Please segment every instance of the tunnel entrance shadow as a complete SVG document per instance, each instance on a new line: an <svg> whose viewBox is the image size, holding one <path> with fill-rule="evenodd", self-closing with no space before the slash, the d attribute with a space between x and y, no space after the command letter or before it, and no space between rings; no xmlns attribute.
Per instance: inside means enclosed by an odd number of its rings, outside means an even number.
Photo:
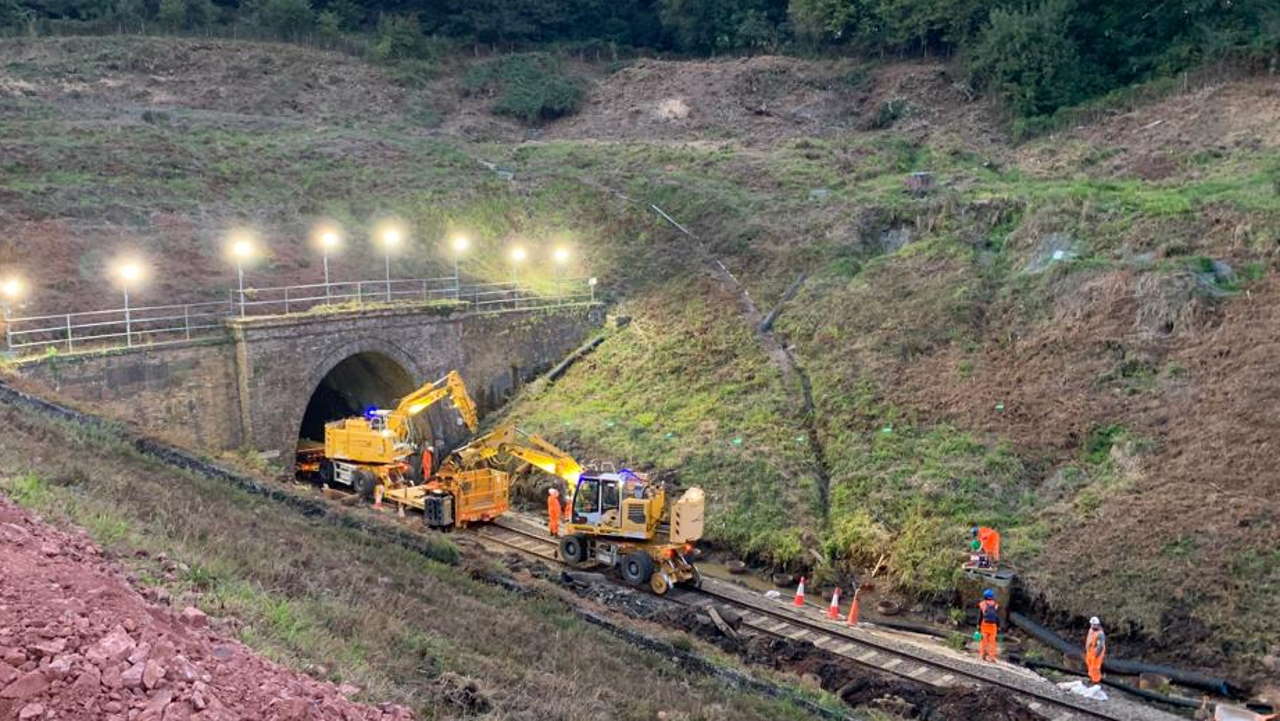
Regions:
<svg viewBox="0 0 1280 721"><path fill-rule="evenodd" d="M361 414L370 407L392 408L397 400L413 391L418 385L411 373L395 360L381 352L369 351L355 354L341 361L328 372L313 391L304 413L299 432L299 442L313 441L324 442L324 425L330 421ZM430 438L430 427L424 418L415 419L412 440L420 441Z"/></svg>

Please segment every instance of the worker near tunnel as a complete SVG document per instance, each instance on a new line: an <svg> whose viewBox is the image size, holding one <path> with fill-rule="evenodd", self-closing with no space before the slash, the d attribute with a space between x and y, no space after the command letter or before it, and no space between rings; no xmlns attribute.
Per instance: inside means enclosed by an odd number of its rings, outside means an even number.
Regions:
<svg viewBox="0 0 1280 721"><path fill-rule="evenodd" d="M983 600L978 603L980 640L979 651L981 660L994 662L998 660L997 634L999 629L999 605L995 598L995 591L989 588L983 591Z"/></svg>
<svg viewBox="0 0 1280 721"><path fill-rule="evenodd" d="M554 487L548 489L547 507L548 517L548 528L549 534L553 537L559 537L559 527L562 510L559 499L559 491Z"/></svg>
<svg viewBox="0 0 1280 721"><path fill-rule="evenodd" d="M1092 684L1100 684L1102 680L1102 669L1106 651L1106 638L1099 618L1095 616L1090 619L1090 628L1086 637L1085 646L1085 661L1088 674Z"/></svg>

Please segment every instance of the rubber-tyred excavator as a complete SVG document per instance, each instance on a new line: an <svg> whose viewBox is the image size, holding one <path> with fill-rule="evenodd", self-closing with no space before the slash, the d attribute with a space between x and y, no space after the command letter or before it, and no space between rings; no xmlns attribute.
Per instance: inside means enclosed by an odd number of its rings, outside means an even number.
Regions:
<svg viewBox="0 0 1280 721"><path fill-rule="evenodd" d="M702 537L706 499L701 488L687 488L678 499L668 504L666 489L647 475L623 469L616 472L583 472L571 488L571 514L559 543L559 553L562 559L576 565L594 562L617 568L625 581L636 586L647 586L658 596L678 584L696 587L701 583L700 574L691 561L695 542Z"/></svg>
<svg viewBox="0 0 1280 721"><path fill-rule="evenodd" d="M412 438L413 418L447 397L458 412L461 422L474 432L478 422L476 407L457 371L451 371L442 378L424 385L402 398L393 409L370 409L363 414L326 423L324 446L299 450L298 471L316 472L324 483L349 486L366 499L374 498L378 491L408 485L421 473L419 451Z"/></svg>

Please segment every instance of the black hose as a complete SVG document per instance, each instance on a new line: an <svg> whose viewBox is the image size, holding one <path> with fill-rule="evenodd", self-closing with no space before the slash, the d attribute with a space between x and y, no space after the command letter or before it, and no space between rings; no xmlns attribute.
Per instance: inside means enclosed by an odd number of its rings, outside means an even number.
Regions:
<svg viewBox="0 0 1280 721"><path fill-rule="evenodd" d="M557 380L575 362L583 356L593 350L603 342L606 336L601 334L580 347L551 369L547 374L548 379L552 381Z"/></svg>
<svg viewBox="0 0 1280 721"><path fill-rule="evenodd" d="M938 638L947 639L951 637L951 634L925 625L901 621L896 621L880 618L872 618L868 617L867 621L876 625L894 629L933 636Z"/></svg>
<svg viewBox="0 0 1280 721"><path fill-rule="evenodd" d="M1164 695L1115 681L1105 677L1101 683L1145 699L1183 708L1200 708L1200 702L1182 697ZM1081 675L1077 672L1057 665L1031 660L1022 660L1023 665L1033 669L1038 668L1047 669L1076 676Z"/></svg>
<svg viewBox="0 0 1280 721"><path fill-rule="evenodd" d="M1142 673L1160 674L1181 685L1188 686L1233 698L1245 698L1249 695L1247 689L1224 679L1196 672L1165 666L1108 657L1104 661L1103 669L1120 675L1138 675ZM1017 612L1009 612L1010 621L1047 645L1054 648L1069 658L1083 659L1083 649L1068 642L1047 628Z"/></svg>

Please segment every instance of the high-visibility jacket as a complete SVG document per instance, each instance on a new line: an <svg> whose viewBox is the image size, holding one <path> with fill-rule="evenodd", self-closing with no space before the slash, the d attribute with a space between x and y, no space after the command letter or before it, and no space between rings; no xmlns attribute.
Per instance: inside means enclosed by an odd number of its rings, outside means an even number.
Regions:
<svg viewBox="0 0 1280 721"><path fill-rule="evenodd" d="M989 623L998 625L1000 620L999 617L999 604L993 600L983 600L978 604L979 610L979 617L980 623Z"/></svg>
<svg viewBox="0 0 1280 721"><path fill-rule="evenodd" d="M1095 629L1091 628L1087 636L1085 644L1085 649L1086 655L1094 655L1100 657L1105 655L1106 647L1105 634L1102 629Z"/></svg>
<svg viewBox="0 0 1280 721"><path fill-rule="evenodd" d="M1000 533L994 529L987 527L980 527L978 531L978 538L982 551L995 560L999 560L1000 552Z"/></svg>

